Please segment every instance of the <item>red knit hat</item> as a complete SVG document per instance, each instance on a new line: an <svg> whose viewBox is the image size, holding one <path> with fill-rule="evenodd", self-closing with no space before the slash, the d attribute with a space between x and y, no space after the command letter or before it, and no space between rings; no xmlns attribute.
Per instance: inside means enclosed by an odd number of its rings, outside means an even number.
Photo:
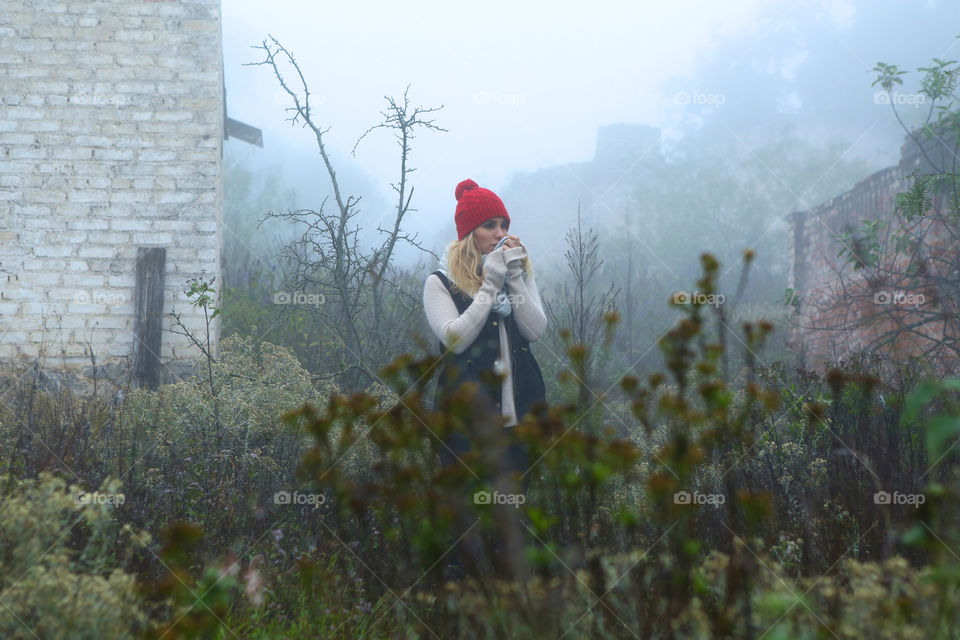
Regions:
<svg viewBox="0 0 960 640"><path fill-rule="evenodd" d="M458 236L458 240L462 240L469 233L485 221L497 217L504 217L509 225L510 218L504 205L500 198L492 191L478 186L476 182L470 179L465 179L456 186L455 195L457 202L455 220Z"/></svg>

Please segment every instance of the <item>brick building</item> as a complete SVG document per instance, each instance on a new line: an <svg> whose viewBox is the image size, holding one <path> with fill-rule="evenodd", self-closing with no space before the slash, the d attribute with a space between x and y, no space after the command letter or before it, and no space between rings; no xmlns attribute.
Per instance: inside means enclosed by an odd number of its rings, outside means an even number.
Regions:
<svg viewBox="0 0 960 640"><path fill-rule="evenodd" d="M806 365L821 372L864 351L883 355L884 361L902 363L924 353L936 355L941 375L956 370L955 358L949 349L943 349L945 341L954 340L947 322L936 321L934 314L956 314L956 296L943 296L932 284L947 274L931 272L931 278L902 277L908 257L900 253L895 262L883 262L879 268L855 271L840 254L843 245L837 237L844 232L856 233L864 220L893 222L896 195L907 190L914 173L931 174L953 166L957 147L938 140L926 140L920 145L908 134L901 149L901 159L898 164L877 172L858 183L850 190L812 209L791 214L792 241L789 253L790 267L790 286L798 297L788 343ZM938 224L935 217L929 216L918 224L926 225L926 243L932 254L927 261L934 271L952 262L958 249L948 229ZM888 344L878 344L877 337L895 332L900 336ZM868 247L853 245L858 252L865 255ZM945 208L949 204L942 199L934 205Z"/></svg>
<svg viewBox="0 0 960 640"><path fill-rule="evenodd" d="M219 276L222 215L221 150L225 121L219 0L5 0L0 7L0 344L0 361L40 362L45 369L66 369L91 376L91 350L108 375L128 370L169 375L176 365L200 355L185 338L169 333L171 308L182 314L186 326L199 336L204 330L203 311L193 309L183 291L188 278Z"/></svg>

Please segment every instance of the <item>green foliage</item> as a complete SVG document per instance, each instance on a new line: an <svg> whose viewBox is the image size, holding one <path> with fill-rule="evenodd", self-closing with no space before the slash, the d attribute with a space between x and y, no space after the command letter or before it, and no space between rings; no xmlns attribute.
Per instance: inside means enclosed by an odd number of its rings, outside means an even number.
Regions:
<svg viewBox="0 0 960 640"><path fill-rule="evenodd" d="M262 340L283 345L294 353L298 361L314 375L328 375L337 363L333 361L335 341L327 325L318 321L314 314L291 305L276 305L271 300L276 290L260 284L260 280L255 276L252 286L232 286L224 289L221 319L221 336L228 337L233 335L258 336Z"/></svg>
<svg viewBox="0 0 960 640"><path fill-rule="evenodd" d="M116 499L122 500L119 481L106 480L95 495L48 474L41 474L37 480L20 479L10 488L11 477L0 475L0 481L7 487L0 499L0 637L11 640L67 639L138 638L147 619L140 608L134 577L122 569L123 562L135 551L134 538L142 543L150 537L119 524L114 513ZM103 496L107 502L77 500L83 495Z"/></svg>
<svg viewBox="0 0 960 640"><path fill-rule="evenodd" d="M789 287L784 290L783 295L781 299L784 305L796 308L799 306L801 297L799 295L793 288Z"/></svg>
<svg viewBox="0 0 960 640"><path fill-rule="evenodd" d="M942 397L947 400L952 400L949 411L928 417L926 423L926 443L928 458L938 462L950 455L960 435L960 421L956 418L960 411L960 406L956 402L956 392L960 390L960 379L949 379L944 381L930 380L924 381L913 390L907 400L902 418L903 424L909 424L918 419L921 411L928 407L936 398Z"/></svg>
<svg viewBox="0 0 960 640"><path fill-rule="evenodd" d="M855 271L866 268L875 268L879 265L881 256L881 232L887 228L887 222L880 220L862 220L860 229L856 232L844 231L838 234L836 239L841 246L838 256L846 263L852 264Z"/></svg>
<svg viewBox="0 0 960 640"><path fill-rule="evenodd" d="M932 567L927 571L931 587L930 606L935 609L936 631L944 635L960 627L960 614L953 605L960 582L960 562L955 551L960 542L956 506L960 499L960 467L955 449L960 440L960 379L952 378L944 380L927 380L918 385L908 397L902 417L903 424L922 421L929 464L924 476L928 480L923 492L924 502L915 510L913 526L902 532L902 541L909 546L926 551L933 558Z"/></svg>
<svg viewBox="0 0 960 640"><path fill-rule="evenodd" d="M266 342L256 342L237 334L222 341L219 361L213 364L214 389L219 400L225 426L229 433L256 446L280 434L282 422L279 416L286 410L307 401L321 401L335 389L329 383L319 391L313 386L311 378L288 349ZM167 430L178 427L186 430L192 425L209 425L213 419L211 395L205 384L193 379L162 386L158 391L136 390L132 391L126 418L135 422L130 423L131 428L152 430L162 426L167 436L178 435Z"/></svg>
<svg viewBox="0 0 960 640"><path fill-rule="evenodd" d="M885 91L889 92L893 89L894 85L902 85L903 81L900 76L904 75L908 72L899 69L897 65L887 64L879 61L872 70L878 74L871 86L875 86L879 84Z"/></svg>
<svg viewBox="0 0 960 640"><path fill-rule="evenodd" d="M921 80L921 92L928 98L933 101L952 97L957 85L960 68L955 60L943 60L933 57L931 66L917 68L925 74Z"/></svg>
<svg viewBox="0 0 960 640"><path fill-rule="evenodd" d="M193 307L211 311L209 318L212 320L220 313L220 309L215 306L216 299L214 298L215 290L212 286L215 278L212 278L209 282L202 278L188 278L185 293L190 300Z"/></svg>
<svg viewBox="0 0 960 640"><path fill-rule="evenodd" d="M594 568L578 570L550 580L535 579L521 584L497 583L490 594L483 594L473 585L448 585L439 592L420 591L415 597L425 610L443 611L464 639L585 637L622 638L648 638L669 637L681 639L764 637L787 640L827 638L949 638L953 630L934 621L944 619L940 602L956 596L956 587L941 595L933 579L934 568L914 569L904 558L891 558L882 562L843 561L832 575L796 578L775 561L763 555L755 558L757 574L749 606L729 613L737 621L724 629L717 628L714 620L719 610L730 606L724 602L729 587L743 569L729 554L712 551L692 567L694 593L670 612L670 618L658 617L649 607L669 595L657 590L656 575L670 568L672 562L666 554L642 553L604 556ZM744 632L747 617L755 632L752 636Z"/></svg>
<svg viewBox="0 0 960 640"><path fill-rule="evenodd" d="M189 569L196 561L195 553L203 534L201 527L182 522L174 522L164 529L161 535L162 545L157 556L166 571L160 577L141 585L141 590L157 619L145 637L157 640L168 638L185 640L227 637L230 631L224 620L233 603L239 596L240 582L237 578L239 571L238 562L229 560L222 566L206 566L197 578Z"/></svg>
<svg viewBox="0 0 960 640"><path fill-rule="evenodd" d="M231 540L240 524L263 528L251 520L291 479L297 460L308 444L284 427L280 414L305 402L321 402L336 390L329 383L317 388L289 350L266 342L253 342L237 335L222 341L220 359L211 365L214 396L206 382L196 379L165 385L156 391L132 390L118 424L119 433L138 434L139 443L131 445L129 464L142 492L136 506L144 519L143 525L155 530L172 518L204 523L207 536L220 541ZM225 513L233 514L232 520L222 518ZM218 432L214 429L218 420L222 427Z"/></svg>
<svg viewBox="0 0 960 640"><path fill-rule="evenodd" d="M929 211L932 206L932 201L928 189L931 180L931 176L917 176L911 182L908 190L897 194L895 201L897 207L903 211L907 220L912 221L925 215Z"/></svg>

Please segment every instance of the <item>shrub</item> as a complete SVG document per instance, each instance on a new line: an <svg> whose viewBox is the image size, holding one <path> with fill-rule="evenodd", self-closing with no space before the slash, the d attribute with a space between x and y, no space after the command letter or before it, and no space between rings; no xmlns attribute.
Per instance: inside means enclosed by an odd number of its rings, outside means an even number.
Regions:
<svg viewBox="0 0 960 640"><path fill-rule="evenodd" d="M80 488L48 474L41 474L40 479L14 481L8 476L0 476L7 488L0 501L0 637L12 640L43 640L121 639L138 637L146 620L140 610L134 577L120 567L134 550L133 537L144 543L150 538L116 522L111 504L79 501ZM100 488L99 494L114 499L121 495L119 482L109 479Z"/></svg>
<svg viewBox="0 0 960 640"><path fill-rule="evenodd" d="M138 522L154 531L173 518L203 524L209 542L235 540L238 529L246 534L264 531L275 493L290 484L298 461L307 448L307 440L282 424L281 414L306 402L324 403L335 390L329 383L317 388L289 350L269 343L257 343L236 335L222 342L220 359L212 366L213 390L207 380L198 378L162 386L157 391L137 390L131 392L115 429L127 439L125 468L138 479L131 506L139 510Z"/></svg>

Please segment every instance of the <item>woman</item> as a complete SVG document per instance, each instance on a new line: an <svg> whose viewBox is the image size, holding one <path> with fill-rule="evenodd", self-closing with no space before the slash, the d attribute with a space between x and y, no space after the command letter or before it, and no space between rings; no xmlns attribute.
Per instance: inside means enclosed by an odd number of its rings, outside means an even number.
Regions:
<svg viewBox="0 0 960 640"><path fill-rule="evenodd" d="M509 234L510 217L498 195L469 179L458 183L455 192L457 203L455 218L458 240L450 245L445 255L445 266L425 279L424 307L430 325L447 359L439 379L433 407L440 409L444 401L463 381L478 382L481 399L495 415L499 413L504 419L504 427L512 436L513 428L526 413L545 402L543 377L528 344L540 338L547 325L526 249L517 236ZM470 448L470 434L457 434L447 443L449 448L441 451L441 461L451 465L457 456ZM507 465L511 471L527 472L526 452L511 438L513 442L507 452Z"/></svg>

